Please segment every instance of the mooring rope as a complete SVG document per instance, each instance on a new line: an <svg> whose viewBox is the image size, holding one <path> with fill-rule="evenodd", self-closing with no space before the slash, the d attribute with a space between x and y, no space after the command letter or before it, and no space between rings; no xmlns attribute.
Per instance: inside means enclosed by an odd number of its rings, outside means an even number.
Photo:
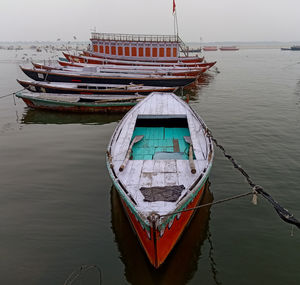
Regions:
<svg viewBox="0 0 300 285"><path fill-rule="evenodd" d="M251 195L255 195L256 193L255 194L252 190L251 192L249 192L237 195L220 200L214 202L203 204L192 208L182 209L184 210L175 211L171 213L162 215L159 215L159 217L164 217L173 215L182 213L183 212L191 211L200 209L201 208L211 206L217 204L218 204L232 200L240 198Z"/></svg>
<svg viewBox="0 0 300 285"><path fill-rule="evenodd" d="M184 212L197 210L203 207L211 206L247 196L249 195L253 195L252 203L256 204L257 200L257 194L262 195L267 201L271 203L279 216L282 220L288 223L292 224L296 226L300 229L300 222L291 214L276 201L266 192L264 190L262 186L255 184L247 173L236 161L232 156L227 153L224 147L220 144L218 142L213 136L211 131L206 127L206 132L207 134L218 148L222 151L224 155L233 165L246 179L248 183L251 187L253 191L220 200L214 202L201 205L192 208L188 208L163 215L158 215L159 218L178 214Z"/></svg>
<svg viewBox="0 0 300 285"><path fill-rule="evenodd" d="M88 270L95 269L98 271L99 275L99 285L103 284L102 283L102 275L101 268L97 265L84 265L86 264L82 265L79 268L72 272L66 280L64 284L65 285L72 285L78 278L82 277L82 275L88 271Z"/></svg>
<svg viewBox="0 0 300 285"><path fill-rule="evenodd" d="M16 94L17 93L22 91L26 89L24 88L23 88L19 90L8 94L6 95L0 96L0 99L8 97Z"/></svg>
<svg viewBox="0 0 300 285"><path fill-rule="evenodd" d="M267 201L271 203L279 216L282 220L288 223L292 224L296 226L300 229L300 221L295 218L289 211L281 206L278 202L273 199L271 195L264 191L263 187L254 183L251 179L249 175L247 173L235 160L231 155L227 154L227 153L224 147L220 144L218 142L213 136L211 131L207 128L206 131L208 135L219 149L221 149L224 155L233 165L246 179L248 183L257 194L261 194Z"/></svg>

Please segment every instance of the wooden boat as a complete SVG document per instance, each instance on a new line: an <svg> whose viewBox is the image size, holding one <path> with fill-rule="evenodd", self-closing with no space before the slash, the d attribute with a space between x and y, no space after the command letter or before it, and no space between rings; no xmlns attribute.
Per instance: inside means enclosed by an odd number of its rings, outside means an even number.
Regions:
<svg viewBox="0 0 300 285"><path fill-rule="evenodd" d="M132 61L139 61L163 63L175 63L179 62L186 63L199 63L203 61L204 59L203 57L193 56L187 57L189 56L181 57L177 57L172 59L164 58L153 58L141 57L143 58L138 57L134 57L110 55L101 55L97 53L90 51L83 51L82 55L85 56L89 57L93 57L105 59L114 59ZM193 51L192 49L188 49L189 52Z"/></svg>
<svg viewBox="0 0 300 285"><path fill-rule="evenodd" d="M221 51L237 51L240 49L238 47L234 46L223 46L219 48Z"/></svg>
<svg viewBox="0 0 300 285"><path fill-rule="evenodd" d="M197 76L203 73L208 70L208 67L181 68L181 69L172 68L172 67L163 69L159 68L136 68L132 66L123 67L115 65L114 66L110 65L111 66L99 65L94 65L79 67L73 66L63 67L55 64L45 65L47 64L32 63L35 68L50 70L56 70L73 71L80 72L85 71L101 73L114 73L133 74L156 75L160 75L183 76Z"/></svg>
<svg viewBox="0 0 300 285"><path fill-rule="evenodd" d="M148 86L154 86L177 87L183 87L189 85L197 80L198 76L175 76L153 75L130 74L116 73L105 73L85 72L54 70L48 70L31 68L27 68L20 66L22 70L26 75L34 80L39 81L62 82L92 83L107 84L142 84Z"/></svg>
<svg viewBox="0 0 300 285"><path fill-rule="evenodd" d="M21 80L17 79L18 83L30 91L34 92L70 94L95 94L110 95L108 94L117 95L133 95L138 94L143 95L147 95L153 92L174 92L178 89L175 87L165 87L147 86L131 84L130 85L112 84L102 84L80 83L52 82L40 81L25 80Z"/></svg>
<svg viewBox="0 0 300 285"><path fill-rule="evenodd" d="M128 71L136 71L134 70L143 71L153 71L151 72L162 71L166 72L173 71L190 71L194 69L202 70L198 67L209 67L213 63L209 62L202 63L197 67L172 66L154 66L126 65L104 64L77 63L66 60L62 62L59 60L55 62L49 62L47 65L47 62L41 63L32 62L32 64L35 68L44 69L58 69L62 70L66 68L77 70L84 68L98 68L102 70L114 70L127 72Z"/></svg>
<svg viewBox="0 0 300 285"><path fill-rule="evenodd" d="M218 49L218 47L216 46L204 46L203 49L203 51L217 51Z"/></svg>
<svg viewBox="0 0 300 285"><path fill-rule="evenodd" d="M63 54L69 62L82 63L96 64L100 65L105 64L123 65L144 66L154 66L158 67L163 66L169 66L194 67L198 67L201 62L190 63L180 62L182 61L174 62L158 62L136 61L132 61L116 59L110 59L104 58L92 57L73 55L63 52Z"/></svg>
<svg viewBox="0 0 300 285"><path fill-rule="evenodd" d="M211 139L206 133L206 126L202 120L187 104L172 93L152 93L125 115L115 130L109 143L107 153L107 165L109 173L121 199L122 204L130 222L138 238L152 265L157 268L163 263L187 227L195 211L182 211L197 206L203 194L212 164L213 156L213 147Z"/></svg>
<svg viewBox="0 0 300 285"><path fill-rule="evenodd" d="M54 111L71 112L90 113L117 113L126 112L129 110L141 100L145 98L144 96L136 95L127 96L122 95L116 96L118 95L113 96L111 95L107 96L103 95L91 96L85 96L70 94L51 94L51 95L43 93L20 92L15 95L24 101L28 107L39 109L49 110Z"/></svg>
<svg viewBox="0 0 300 285"><path fill-rule="evenodd" d="M170 66L160 66L136 65L127 65L117 64L119 65L111 64L93 64L89 63L77 62L65 60L58 60L58 64L65 67L71 66L72 67L91 67L96 65L99 66L103 67L107 66L108 68L131 69L136 70L134 69L141 70L141 69L148 70L157 70L158 68L162 70L167 70L182 71L200 68L210 68L217 63L215 62L217 61L211 62L204 62L198 63L194 66L184 66L180 65L180 66L176 65Z"/></svg>

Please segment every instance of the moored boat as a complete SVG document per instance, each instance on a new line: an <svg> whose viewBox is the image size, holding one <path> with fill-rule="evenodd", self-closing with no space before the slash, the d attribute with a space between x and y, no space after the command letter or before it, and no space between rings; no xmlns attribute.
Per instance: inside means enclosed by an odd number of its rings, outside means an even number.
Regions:
<svg viewBox="0 0 300 285"><path fill-rule="evenodd" d="M104 96L106 95L89 96L85 96L70 94L51 94L51 95L43 93L33 93L28 91L26 92L20 92L16 93L17 97L22 99L26 104L27 106L35 109L39 109L55 111L68 112L93 113L121 113L126 112L129 110L140 101L146 97L138 95L123 96L125 95Z"/></svg>
<svg viewBox="0 0 300 285"><path fill-rule="evenodd" d="M65 60L58 60L58 64L62 66L81 67L101 66L102 67L121 69L131 69L136 70L134 69L142 70L140 69L151 70L157 70L158 68L162 70L168 70L181 71L193 69L201 67L205 68L209 68L216 64L216 61L212 62L206 62L206 61L189 66L179 65L173 64L175 65L165 66L137 65L129 65L115 64L91 63L77 62Z"/></svg>
<svg viewBox="0 0 300 285"><path fill-rule="evenodd" d="M107 84L142 84L148 86L154 86L177 87L183 87L195 82L198 76L176 76L154 75L131 74L115 73L108 73L86 72L55 70L49 70L32 68L28 68L20 66L22 70L26 75L34 80L39 81L62 82L92 83Z"/></svg>
<svg viewBox="0 0 300 285"><path fill-rule="evenodd" d="M21 80L17 79L17 82L25 88L32 92L54 93L71 94L103 94L110 95L108 94L117 95L135 95L133 94L147 95L153 92L174 92L178 89L176 87L150 86L137 85L133 84L128 85L114 84L102 84L62 82L33 81L31 80Z"/></svg>
<svg viewBox="0 0 300 285"><path fill-rule="evenodd" d="M91 36L91 44L89 52L85 52L87 54L108 59L124 59L131 61L165 62L173 63L178 61L187 62L199 62L199 56L187 57L187 47L178 35L156 35L134 34L95 33L94 31ZM183 52L185 56L181 56L179 52Z"/></svg>
<svg viewBox="0 0 300 285"><path fill-rule="evenodd" d="M114 73L133 74L156 75L161 75L184 76L197 76L203 73L209 69L209 66L204 67L182 68L172 68L174 67L164 68L157 67L155 68L144 68L132 66L123 67L115 65L108 65L110 66L102 65L92 65L80 67L76 66L71 66L63 67L56 64L51 64L49 65L36 63L32 62L33 66L38 69L57 70L83 72L87 71L91 72L104 73Z"/></svg>
<svg viewBox="0 0 300 285"><path fill-rule="evenodd" d="M74 55L67 53L63 52L64 57L65 56L68 61L76 63L85 63L102 65L103 64L125 65L134 66L154 66L158 67L163 66L170 66L193 67L197 67L202 62L184 62L180 61L174 62L159 62L137 61L132 61L120 59L111 59L105 58L93 57Z"/></svg>
<svg viewBox="0 0 300 285"><path fill-rule="evenodd" d="M206 127L202 119L184 102L172 93L152 93L125 115L117 127L113 134L107 150L107 165L109 173L121 199L122 205L135 232L151 264L157 268L163 263L188 225L195 210L188 210L198 205L205 188L205 184L208 178L212 164L213 156L213 149L212 142L206 131Z"/></svg>
<svg viewBox="0 0 300 285"><path fill-rule="evenodd" d="M204 46L203 49L203 51L217 51L218 49L218 47L216 46Z"/></svg>

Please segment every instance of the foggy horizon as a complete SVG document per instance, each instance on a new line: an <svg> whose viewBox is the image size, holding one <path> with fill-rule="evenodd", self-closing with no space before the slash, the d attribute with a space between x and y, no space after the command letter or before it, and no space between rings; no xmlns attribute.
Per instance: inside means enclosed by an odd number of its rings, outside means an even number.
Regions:
<svg viewBox="0 0 300 285"><path fill-rule="evenodd" d="M65 42L72 41L75 35L78 42L89 41L91 31L96 28L96 32L111 33L142 34L174 34L174 19L172 11L172 0L129 0L125 1L115 0L65 0L61 1L55 0L48 2L33 0L20 1L16 0L1 0L0 23L2 27L8 27L0 30L0 42L31 42L35 41L46 42L55 42L58 38ZM250 1L228 0L202 1L192 0L188 1L180 0L175 0L179 31L179 36L186 42L216 42L295 42L300 41L298 29L300 25L300 1L294 0L281 1L277 0L254 0Z"/></svg>

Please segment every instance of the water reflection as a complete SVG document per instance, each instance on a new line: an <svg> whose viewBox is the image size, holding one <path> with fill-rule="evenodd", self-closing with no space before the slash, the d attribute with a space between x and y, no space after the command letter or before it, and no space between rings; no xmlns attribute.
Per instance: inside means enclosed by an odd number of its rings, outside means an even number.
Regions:
<svg viewBox="0 0 300 285"><path fill-rule="evenodd" d="M296 85L295 94L296 95L298 100L297 99L296 106L297 104L299 108L300 106L300 80L299 80Z"/></svg>
<svg viewBox="0 0 300 285"><path fill-rule="evenodd" d="M183 89L180 89L175 93L179 96L184 99L189 98L187 99L191 101L195 101L198 99L200 91L203 87L209 86L209 85L215 77L215 74L209 73L203 73L198 79L196 84L193 84L189 86L189 87L182 90Z"/></svg>
<svg viewBox="0 0 300 285"><path fill-rule="evenodd" d="M158 269L154 269L147 259L146 255L139 244L137 238L131 228L123 209L116 190L112 186L111 193L111 207L112 227L119 250L121 259L125 266L125 276L128 282L132 284L185 284L192 279L197 269L198 260L201 255L201 247L206 239L209 239L211 247L209 259L211 263L213 278L216 284L220 284L216 278L216 267L212 255L213 251L210 235L208 231L209 225L210 207L201 208L194 216L188 228L163 265ZM213 201L213 196L209 189L208 184L203 198L202 203L208 203Z"/></svg>
<svg viewBox="0 0 300 285"><path fill-rule="evenodd" d="M25 108L21 119L21 123L26 124L89 124L102 125L110 123L119 121L125 114L91 114L77 113L48 111L40 110L36 110L28 108Z"/></svg>

